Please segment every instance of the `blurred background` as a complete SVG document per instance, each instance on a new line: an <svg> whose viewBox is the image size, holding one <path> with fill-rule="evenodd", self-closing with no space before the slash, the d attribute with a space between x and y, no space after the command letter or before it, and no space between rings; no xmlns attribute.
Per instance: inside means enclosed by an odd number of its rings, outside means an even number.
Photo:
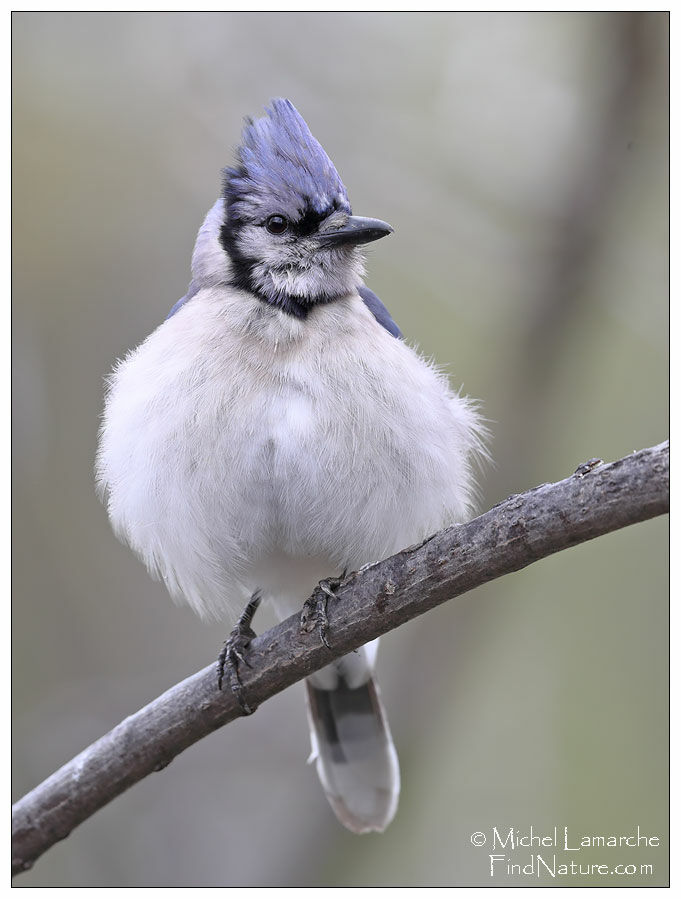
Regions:
<svg viewBox="0 0 681 899"><path fill-rule="evenodd" d="M481 509L537 484L562 479L591 456L611 460L666 439L668 426L668 16L663 13L177 13L17 13L13 14L14 796L18 798L127 715L215 658L231 625L208 626L174 604L112 533L94 492L92 471L104 378L118 358L155 328L187 287L194 234L219 191L220 169L232 160L244 115L258 115L272 96L290 97L334 161L348 189L355 213L387 219L396 233L370 250L368 285L383 299L410 342L447 369L454 385L481 399L492 430L494 465L481 478ZM566 861L653 865L653 874L615 877L617 885L662 885L667 881L668 540L666 519L656 519L567 551L447 604L384 638L378 670L402 766L403 792L397 819L385 834L356 837L337 825L312 769L300 684L195 746L95 815L15 881L19 887L397 886L548 885L549 880L508 875L502 864L489 879L489 849L471 846L471 833L570 827L570 836L645 833L662 837L662 848L584 850ZM573 876L560 885L595 885L599 878ZM529 852L509 854L509 862L527 864Z"/></svg>

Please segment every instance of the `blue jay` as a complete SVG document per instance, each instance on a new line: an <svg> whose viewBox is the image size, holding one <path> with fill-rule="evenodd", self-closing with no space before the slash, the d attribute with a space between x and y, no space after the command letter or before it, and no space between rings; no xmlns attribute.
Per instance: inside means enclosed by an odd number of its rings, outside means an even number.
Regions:
<svg viewBox="0 0 681 899"><path fill-rule="evenodd" d="M384 221L353 216L346 190L332 162L291 102L277 98L258 121L247 119L235 167L225 169L223 191L200 227L193 255L191 287L165 320L142 344L117 363L109 381L96 464L97 483L115 531L141 558L153 576L162 578L172 596L208 619L233 614L252 598L223 655L233 689L239 691L238 664L245 659L252 615L261 598L270 599L281 618L294 613L322 580L379 560L470 514L474 458L482 451L484 430L474 404L451 390L445 377L406 343L382 302L365 285L362 246L393 231ZM311 676L305 684L313 754L323 788L339 820L353 832L383 831L396 814L400 781L398 761L374 674L376 640Z"/></svg>

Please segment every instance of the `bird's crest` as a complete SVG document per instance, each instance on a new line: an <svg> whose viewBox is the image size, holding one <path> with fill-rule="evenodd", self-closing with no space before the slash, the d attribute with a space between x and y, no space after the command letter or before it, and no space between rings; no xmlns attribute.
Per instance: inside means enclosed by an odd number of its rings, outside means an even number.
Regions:
<svg viewBox="0 0 681 899"><path fill-rule="evenodd" d="M237 151L237 167L225 169L224 194L232 221L245 221L257 216L280 212L296 217L311 213L319 215L326 214L334 208L351 212L346 190L332 162L292 103L286 99L273 99L265 117L255 120L248 118L243 131L242 142Z"/></svg>

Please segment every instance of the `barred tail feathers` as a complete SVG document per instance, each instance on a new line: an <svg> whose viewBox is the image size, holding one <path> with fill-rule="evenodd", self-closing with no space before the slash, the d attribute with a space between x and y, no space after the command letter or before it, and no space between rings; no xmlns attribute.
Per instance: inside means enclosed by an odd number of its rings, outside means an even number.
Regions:
<svg viewBox="0 0 681 899"><path fill-rule="evenodd" d="M340 822L354 833L383 832L396 814L400 787L399 764L377 684L372 676L359 686L351 687L343 675L339 673L336 684L331 690L315 685L314 681L306 680L308 716L311 730L312 756L316 761L317 772L328 799Z"/></svg>

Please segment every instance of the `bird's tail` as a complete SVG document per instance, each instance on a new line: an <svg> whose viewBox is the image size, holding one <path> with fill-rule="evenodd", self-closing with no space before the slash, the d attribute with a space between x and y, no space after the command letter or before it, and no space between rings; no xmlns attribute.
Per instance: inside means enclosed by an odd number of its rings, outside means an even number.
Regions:
<svg viewBox="0 0 681 899"><path fill-rule="evenodd" d="M311 730L312 750L311 761L315 759L318 774L327 797L339 821L353 832L383 831L393 819L397 808L400 785L398 760L378 688L366 660L363 648L306 680L308 716Z"/></svg>

